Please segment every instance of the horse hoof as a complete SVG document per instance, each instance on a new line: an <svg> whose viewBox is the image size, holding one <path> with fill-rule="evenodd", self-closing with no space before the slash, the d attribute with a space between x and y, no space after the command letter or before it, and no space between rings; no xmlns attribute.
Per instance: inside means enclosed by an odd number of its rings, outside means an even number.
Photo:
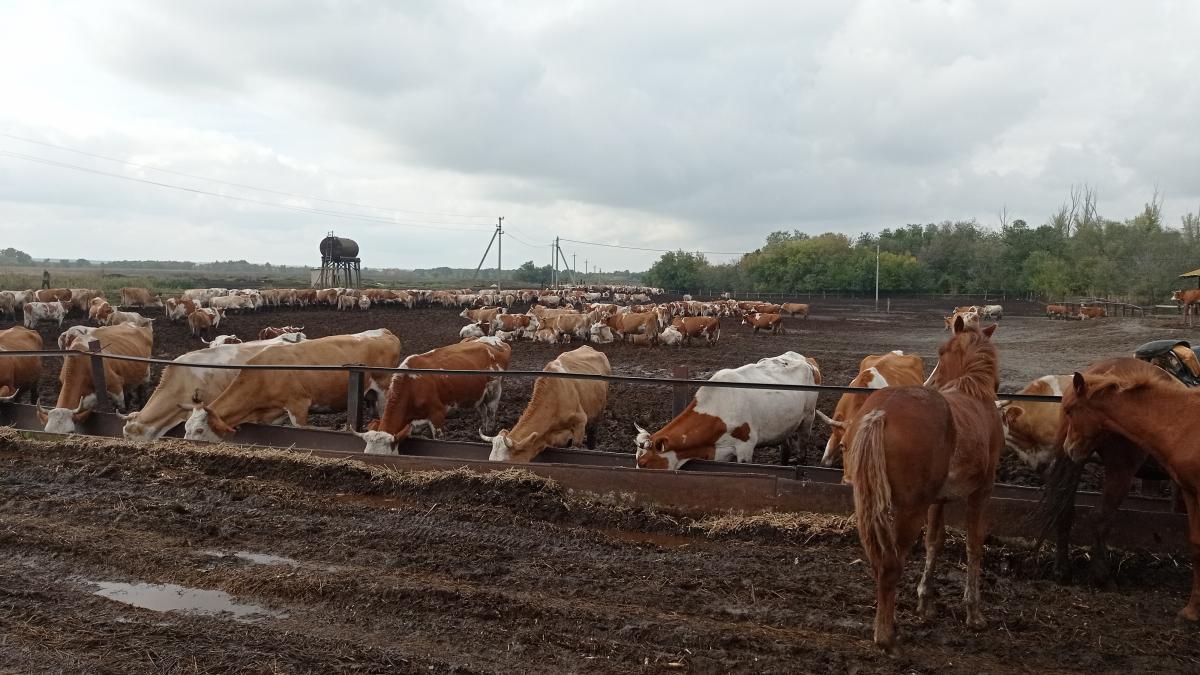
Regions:
<svg viewBox="0 0 1200 675"><path fill-rule="evenodd" d="M1190 605L1180 610L1177 614L1177 619L1194 623L1200 621L1200 611Z"/></svg>

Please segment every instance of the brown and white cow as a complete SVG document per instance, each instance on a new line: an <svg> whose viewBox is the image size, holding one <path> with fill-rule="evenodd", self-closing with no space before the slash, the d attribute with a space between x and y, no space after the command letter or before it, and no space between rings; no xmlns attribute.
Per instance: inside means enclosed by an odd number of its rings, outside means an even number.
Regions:
<svg viewBox="0 0 1200 675"><path fill-rule="evenodd" d="M258 336L258 340L269 340L287 334L301 334L305 326L284 326L282 327L266 327L260 330Z"/></svg>
<svg viewBox="0 0 1200 675"><path fill-rule="evenodd" d="M36 403L38 395L38 387L42 371L41 357L36 356L0 356L0 402L14 402L20 392L25 391L30 403ZM36 351L43 349L43 340L37 332L19 326L0 331L0 352L11 351Z"/></svg>
<svg viewBox="0 0 1200 675"><path fill-rule="evenodd" d="M153 294L148 289L137 287L125 287L120 289L121 303L121 307L163 307L161 297Z"/></svg>
<svg viewBox="0 0 1200 675"><path fill-rule="evenodd" d="M689 317L676 317L670 325L680 332L685 343L690 345L692 338L702 338L710 345L718 341L720 336L720 323L718 317L708 316L693 316Z"/></svg>
<svg viewBox="0 0 1200 675"><path fill-rule="evenodd" d="M70 289L66 288L53 288L51 289L42 289L34 291L36 301L46 303L61 302L68 305L68 312L72 298L72 293Z"/></svg>
<svg viewBox="0 0 1200 675"><path fill-rule="evenodd" d="M115 325L123 323L129 323L141 327L152 327L153 319L141 315L135 312L113 311L109 315L106 321L107 325Z"/></svg>
<svg viewBox="0 0 1200 675"><path fill-rule="evenodd" d="M129 440L149 441L160 437L187 419L194 405L209 403L217 398L235 378L239 371L231 369L197 368L180 365L169 365L164 368L157 387L141 410L122 417L126 422L123 429L123 436ZM198 364L235 365L244 363L270 345L277 344L289 345L294 343L281 337L270 340L214 346L190 352L174 359L174 364Z"/></svg>
<svg viewBox="0 0 1200 675"><path fill-rule="evenodd" d="M503 314L505 310L501 307L485 307L478 309L465 309L459 316L465 318L477 323L483 321L493 322L497 316Z"/></svg>
<svg viewBox="0 0 1200 675"><path fill-rule="evenodd" d="M571 342L575 337L586 341L593 321L590 315L584 314L564 314L548 318L541 325L555 332L555 342Z"/></svg>
<svg viewBox="0 0 1200 675"><path fill-rule="evenodd" d="M71 293L70 304L72 309L77 309L82 313L86 315L88 314L92 301L96 299L104 299L104 295L101 291L93 289L75 288L69 289Z"/></svg>
<svg viewBox="0 0 1200 675"><path fill-rule="evenodd" d="M654 435L636 425L636 458L638 468L676 469L692 459L750 462L757 446L784 444L789 451L797 449L803 437L810 433L815 417L817 392L700 387L693 400L683 412ZM748 382L793 385L812 385L820 383L820 371L816 361L791 351L776 357L771 357L733 369L718 370L709 380L718 382Z"/></svg>
<svg viewBox="0 0 1200 675"><path fill-rule="evenodd" d="M187 320L191 333L195 337L205 335L210 329L218 327L223 315L222 311L209 308L199 308L187 316Z"/></svg>
<svg viewBox="0 0 1200 675"><path fill-rule="evenodd" d="M921 386L925 378L922 359L914 355L906 355L901 351L894 351L881 355L870 355L861 360L858 375L850 382L849 386L879 389L891 386ZM832 428L821 462L829 467L844 450L843 443L846 429L853 424L866 398L866 394L847 393L842 395L836 405L833 417L829 418L818 410L817 415Z"/></svg>
<svg viewBox="0 0 1200 675"><path fill-rule="evenodd" d="M948 331L952 329L957 319L961 318L966 328L971 328L978 327L981 323L981 317L975 306L964 310L960 308L956 308L955 312L951 316L944 317L945 329Z"/></svg>
<svg viewBox="0 0 1200 675"><path fill-rule="evenodd" d="M1070 312L1069 308L1063 305L1051 304L1046 306L1045 311L1048 318L1066 318L1070 316Z"/></svg>
<svg viewBox="0 0 1200 675"><path fill-rule="evenodd" d="M77 325L68 328L58 336L57 343L60 350L68 350L73 342L78 338L89 335L95 330L95 328L82 325Z"/></svg>
<svg viewBox="0 0 1200 675"><path fill-rule="evenodd" d="M530 462L547 447L593 446L595 429L607 403L607 382L539 377L534 384L531 399L515 426L511 430L502 430L492 438L480 432L481 439L492 444L491 461ZM562 354L543 369L548 372L612 375L608 357L586 345Z"/></svg>
<svg viewBox="0 0 1200 675"><path fill-rule="evenodd" d="M753 327L753 333L756 334L761 330L765 330L773 333L780 333L785 332L782 325L781 315L777 313L759 313L747 313L743 318L743 325L748 325Z"/></svg>
<svg viewBox="0 0 1200 675"><path fill-rule="evenodd" d="M309 411L340 411L346 409L350 378L346 371L287 371L248 369L241 371L221 394L208 405L197 405L185 423L185 437L190 439L216 441L231 435L239 425L250 422L278 423L288 419L293 426L307 426ZM248 360L246 365L342 365L354 363L369 367L394 368L399 360L400 339L386 329L377 329L350 335L338 335L286 345L278 344L270 345ZM364 391L383 395L382 376L370 373L364 379Z"/></svg>
<svg viewBox="0 0 1200 675"><path fill-rule="evenodd" d="M416 431L425 429L435 438L442 438L447 412L452 408L474 408L480 416L482 430L490 430L494 427L501 391L500 378L487 376L453 376L424 373L395 373L387 390L386 405L382 417L369 423L367 432L356 434L365 441L365 452L369 454L396 454L396 446ZM447 370L479 370L500 371L507 370L511 359L511 346L494 336L466 340L420 354L410 355L401 364L401 368Z"/></svg>
<svg viewBox="0 0 1200 675"><path fill-rule="evenodd" d="M87 311L89 320L93 321L97 325L107 325L109 316L116 310L103 298L94 298L91 302Z"/></svg>
<svg viewBox="0 0 1200 675"><path fill-rule="evenodd" d="M205 340L201 337L201 342L203 343L209 348L232 344L241 344L244 342L240 338L233 334L224 334L216 336L212 341Z"/></svg>
<svg viewBox="0 0 1200 675"><path fill-rule="evenodd" d="M1079 313L1080 317L1085 320L1090 319L1102 318L1107 316L1107 313L1105 309L1100 307L1081 307Z"/></svg>
<svg viewBox="0 0 1200 675"><path fill-rule="evenodd" d="M200 307L198 301L185 297L181 298L168 298L165 302L165 314L172 323L182 319L186 320L187 316Z"/></svg>
<svg viewBox="0 0 1200 675"><path fill-rule="evenodd" d="M60 329L68 311L68 305L62 302L34 302L26 303L23 308L23 325L27 328L34 329L40 321L55 321Z"/></svg>
<svg viewBox="0 0 1200 675"><path fill-rule="evenodd" d="M530 327L533 319L530 315L524 314L499 314L494 317L492 323L493 331L522 331Z"/></svg>
<svg viewBox="0 0 1200 675"><path fill-rule="evenodd" d="M657 313L653 312L636 313L630 312L609 317L605 322L615 334L625 339L635 335L641 335L651 337L657 336L661 329Z"/></svg>
<svg viewBox="0 0 1200 675"><path fill-rule="evenodd" d="M90 359L82 355L65 356L59 377L61 387L55 408L46 411L39 403L37 411L46 432L71 433L78 431L77 424L87 418L97 402L97 394L93 380ZM149 328L140 328L130 323L91 329L90 334L76 339L70 346L71 350L86 352L91 340L98 340L102 346L103 353L147 358L151 357L152 333ZM107 394L119 411L130 407L127 392L138 391L143 399L150 377L149 363L104 359L103 364Z"/></svg>
<svg viewBox="0 0 1200 675"><path fill-rule="evenodd" d="M780 306L780 314L787 314L792 317L801 316L807 319L809 315L810 306L808 304L800 303L785 303Z"/></svg>
<svg viewBox="0 0 1200 675"><path fill-rule="evenodd" d="M1039 471L1045 469L1062 454L1057 437L1062 419L1061 404L1052 402L1006 401L997 403L1002 411L1002 420L1004 424L1006 445L1031 467ZM1072 377L1068 375L1047 375L1032 381L1017 393L1056 396L1061 396L1066 389L1072 386Z"/></svg>

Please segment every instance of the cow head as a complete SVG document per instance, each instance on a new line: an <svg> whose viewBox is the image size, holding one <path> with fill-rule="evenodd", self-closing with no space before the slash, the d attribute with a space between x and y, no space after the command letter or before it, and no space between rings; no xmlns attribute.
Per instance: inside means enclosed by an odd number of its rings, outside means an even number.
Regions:
<svg viewBox="0 0 1200 675"><path fill-rule="evenodd" d="M396 447L401 439L398 438L399 434L394 435L384 431L371 430L364 432L360 432L354 431L353 433L365 442L364 454L385 455L399 455Z"/></svg>
<svg viewBox="0 0 1200 675"><path fill-rule="evenodd" d="M664 436L655 439L647 430L634 423L637 434L635 441L636 446L635 457L638 468L677 470L687 459L680 460L676 452L668 449L668 439Z"/></svg>
<svg viewBox="0 0 1200 675"><path fill-rule="evenodd" d="M192 440L198 440L214 442L218 442L234 433L235 429L227 425L219 416L206 406L195 404L191 406L180 406L192 411L185 423L185 438Z"/></svg>
<svg viewBox="0 0 1200 675"><path fill-rule="evenodd" d="M816 411L817 417L831 427L831 433L821 460L823 466L832 466L838 457L844 453L845 447L845 435L848 425L844 420L843 403L840 399L832 419L819 410Z"/></svg>
<svg viewBox="0 0 1200 675"><path fill-rule="evenodd" d="M545 442L538 443L542 438L542 433L535 431L530 433L524 440L514 441L509 430L502 430L495 436L489 437L479 430L479 435L482 440L492 444L492 450L489 456L489 461L520 462L526 462L546 446Z"/></svg>
<svg viewBox="0 0 1200 675"><path fill-rule="evenodd" d="M77 425L83 422L89 415L96 401L95 394L90 394L81 398L79 405L76 409L56 408L48 410L42 407L39 402L37 409L37 413L44 426L44 431L52 433L70 434L78 431Z"/></svg>

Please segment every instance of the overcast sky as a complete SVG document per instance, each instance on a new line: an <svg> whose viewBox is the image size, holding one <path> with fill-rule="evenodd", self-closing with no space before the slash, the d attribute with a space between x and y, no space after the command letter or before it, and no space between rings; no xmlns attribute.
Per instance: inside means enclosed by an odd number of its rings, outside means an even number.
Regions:
<svg viewBox="0 0 1200 675"><path fill-rule="evenodd" d="M137 258L317 263L317 243L329 228L361 242L365 266L475 266L497 215L506 216L505 267L530 258L546 264L553 236L613 244L720 251L751 251L773 229L858 232L919 222L974 218L995 226L999 209L1038 225L1065 199L1073 182L1097 186L1103 216L1134 216L1158 185L1170 224L1200 203L1200 2L983 2L618 2L215 0L0 1L0 213L0 247L13 245L38 257ZM563 249L606 269L645 269L659 254L568 244ZM124 164L19 140L14 136L123 160Z"/></svg>

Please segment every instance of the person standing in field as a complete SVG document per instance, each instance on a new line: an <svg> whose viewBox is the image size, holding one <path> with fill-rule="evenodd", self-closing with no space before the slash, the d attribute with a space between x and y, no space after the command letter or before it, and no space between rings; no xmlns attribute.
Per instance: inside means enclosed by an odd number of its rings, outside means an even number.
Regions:
<svg viewBox="0 0 1200 675"><path fill-rule="evenodd" d="M47 289L51 288L50 283L50 275L47 269L43 270L41 289Z"/></svg>

